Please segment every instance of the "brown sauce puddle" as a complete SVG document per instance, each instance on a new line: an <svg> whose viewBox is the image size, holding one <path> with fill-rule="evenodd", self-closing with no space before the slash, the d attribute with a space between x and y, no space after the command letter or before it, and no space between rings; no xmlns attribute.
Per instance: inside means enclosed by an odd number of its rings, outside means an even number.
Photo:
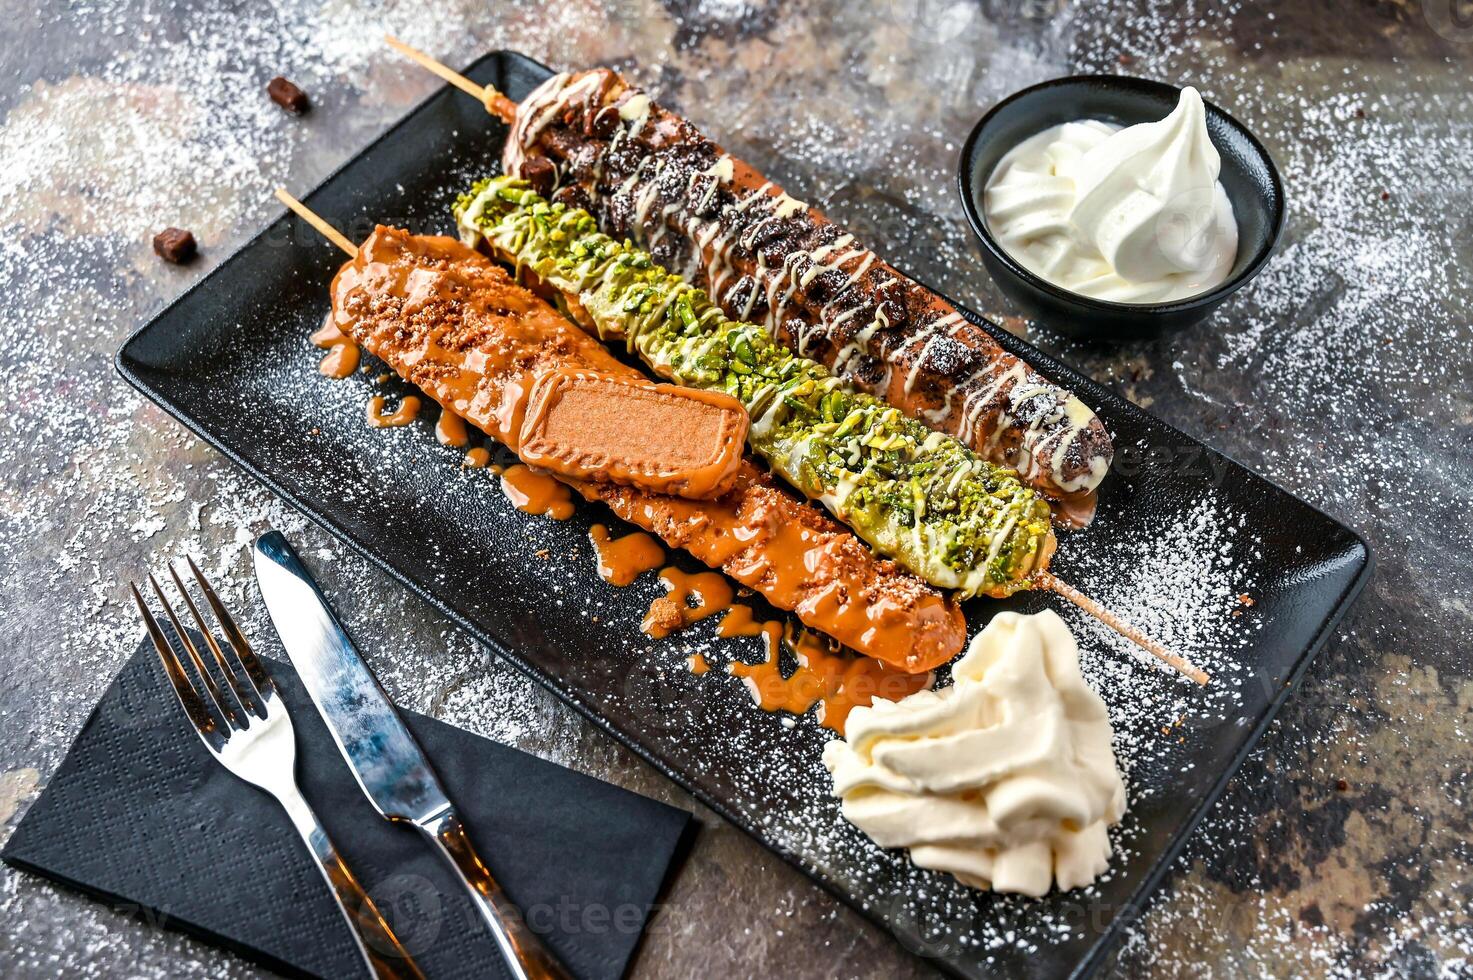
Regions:
<svg viewBox="0 0 1473 980"><path fill-rule="evenodd" d="M766 711L785 711L799 716L818 703L817 720L825 727L843 735L848 715L854 707L869 706L875 698L898 700L930 686L932 674L908 674L876 660L839 648L821 635L802 627L785 629L778 621L757 622L749 608L737 605L718 627L719 636L763 635L766 657L761 663L732 662L729 673L741 679L756 704ZM781 660L784 648L791 653L798 666L784 677Z"/></svg>
<svg viewBox="0 0 1473 980"><path fill-rule="evenodd" d="M453 412L443 408L437 420L435 430L436 439L442 445L453 448L460 448L466 446L469 440L465 421Z"/></svg>
<svg viewBox="0 0 1473 980"><path fill-rule="evenodd" d="M548 474L519 463L508 467L500 473L500 485L503 493L516 509L525 513L549 517L555 520L567 520L575 511L569 488Z"/></svg>
<svg viewBox="0 0 1473 980"><path fill-rule="evenodd" d="M661 569L660 578L668 593L654 600L641 625L641 630L652 637L659 639L701 620L730 608L734 598L733 588L725 576L715 571L687 573L673 567Z"/></svg>
<svg viewBox="0 0 1473 980"><path fill-rule="evenodd" d="M358 368L360 360L360 350L357 344L329 320L308 337L315 346L329 351L319 364L319 372L325 376L337 379L347 378Z"/></svg>
<svg viewBox="0 0 1473 980"><path fill-rule="evenodd" d="M644 532L637 531L616 539L612 538L607 527L602 524L594 524L590 529L590 538L596 554L598 575L606 582L621 587L629 585L642 573L660 567L665 561L665 551L656 539Z"/></svg>
<svg viewBox="0 0 1473 980"><path fill-rule="evenodd" d="M1075 494L1048 500L1052 507L1054 523L1062 527L1072 529L1081 529L1089 526L1095 517L1098 500L1097 493L1092 491L1084 493Z"/></svg>
<svg viewBox="0 0 1473 980"><path fill-rule="evenodd" d="M660 575L670 593L655 600L641 628L656 639L724 610L716 631L719 637L762 636L766 657L756 665L734 660L728 671L743 682L754 702L763 710L801 715L817 704L818 723L842 735L848 715L854 707L869 706L875 698L898 700L932 685L932 673L911 674L838 646L820 634L799 625L783 626L782 622L758 620L750 606L732 603L730 583L715 584L713 571L690 575L668 567ZM690 672L699 676L711 668L699 652L686 659ZM783 651L790 652L797 667L784 675Z"/></svg>
<svg viewBox="0 0 1473 980"><path fill-rule="evenodd" d="M384 414L385 400L384 396L372 396L366 408L366 418L369 425L376 428L388 428L406 426L416 418L422 401L416 396L410 395L404 397L398 408L391 414Z"/></svg>

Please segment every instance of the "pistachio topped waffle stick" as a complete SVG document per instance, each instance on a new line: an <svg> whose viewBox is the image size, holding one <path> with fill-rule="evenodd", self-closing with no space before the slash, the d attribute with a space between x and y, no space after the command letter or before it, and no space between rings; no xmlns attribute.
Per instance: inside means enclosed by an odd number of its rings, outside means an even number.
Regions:
<svg viewBox="0 0 1473 980"><path fill-rule="evenodd" d="M822 503L875 548L938 587L1002 598L1023 587L1053 548L1049 505L1009 470L988 462L955 440L935 431L777 344L760 325L733 322L700 291L653 262L647 252L620 244L599 232L591 215L542 200L522 179L499 177L480 182L455 205L464 240L485 239L497 257L528 270L580 308L573 317L605 339L621 341L659 374L691 387L723 390L743 403L752 419L748 444L795 487Z"/></svg>
<svg viewBox="0 0 1473 980"><path fill-rule="evenodd" d="M1012 471L989 462L950 436L931 430L871 395L857 391L822 365L784 349L759 325L732 321L698 289L656 264L648 253L603 235L588 212L546 202L521 178L497 177L478 182L454 207L462 235L554 291L566 313L607 340L620 340L658 373L690 387L724 390L743 403L753 419L747 441L784 479L823 504L880 553L893 558L932 584L970 595L1004 597L1024 588L1045 587L1066 597L1202 684L1207 676L1122 623L1045 570L1055 546L1047 502Z"/></svg>

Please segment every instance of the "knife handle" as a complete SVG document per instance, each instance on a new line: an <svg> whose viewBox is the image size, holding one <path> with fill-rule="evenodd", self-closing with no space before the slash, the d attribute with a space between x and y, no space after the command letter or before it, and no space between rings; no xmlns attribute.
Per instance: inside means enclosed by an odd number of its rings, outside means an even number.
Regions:
<svg viewBox="0 0 1473 980"><path fill-rule="evenodd" d="M448 808L437 815L415 824L436 846L442 856L458 873L495 938L512 975L517 980L572 980L572 976L528 926L520 910L508 897L474 849L456 812Z"/></svg>

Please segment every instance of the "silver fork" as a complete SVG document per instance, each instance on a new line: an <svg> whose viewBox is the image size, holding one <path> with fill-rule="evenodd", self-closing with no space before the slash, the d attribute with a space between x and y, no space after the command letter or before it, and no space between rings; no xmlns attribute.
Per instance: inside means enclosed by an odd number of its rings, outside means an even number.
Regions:
<svg viewBox="0 0 1473 980"><path fill-rule="evenodd" d="M226 684L221 688L152 573L147 580L206 691L203 696L187 674L161 626L134 583L128 584L155 648L182 708L204 745L229 772L276 797L313 856L351 932L362 959L374 977L423 979L421 973L341 857L298 787L295 778L296 748L292 722L273 682L212 587L190 557L186 558L191 574L241 667L237 670L210 628L171 562L167 568L174 585Z"/></svg>

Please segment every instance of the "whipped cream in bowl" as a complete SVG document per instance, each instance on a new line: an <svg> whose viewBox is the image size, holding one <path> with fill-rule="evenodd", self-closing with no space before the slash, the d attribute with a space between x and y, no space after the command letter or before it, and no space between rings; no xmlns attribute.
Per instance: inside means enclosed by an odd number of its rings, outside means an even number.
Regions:
<svg viewBox="0 0 1473 980"><path fill-rule="evenodd" d="M1221 159L1208 134L1204 103L1194 87L1186 87L1172 113L1158 122L1123 127L1099 120L1084 119L1053 126L1023 141L1004 156L986 183L983 212L989 228L1000 245L1026 268L1052 283L1080 294L1121 303L1154 303L1187 298L1209 290L1227 280L1238 252L1238 229L1232 205L1218 179Z"/></svg>
<svg viewBox="0 0 1473 980"><path fill-rule="evenodd" d="M1148 336L1198 323L1262 269L1279 237L1285 216L1282 182L1268 153L1243 125L1203 99L1196 89L1119 76L1077 76L1043 83L1010 96L982 117L963 148L960 179L964 209L982 247L982 257L996 284L1029 316L1065 333L1094 338Z"/></svg>

